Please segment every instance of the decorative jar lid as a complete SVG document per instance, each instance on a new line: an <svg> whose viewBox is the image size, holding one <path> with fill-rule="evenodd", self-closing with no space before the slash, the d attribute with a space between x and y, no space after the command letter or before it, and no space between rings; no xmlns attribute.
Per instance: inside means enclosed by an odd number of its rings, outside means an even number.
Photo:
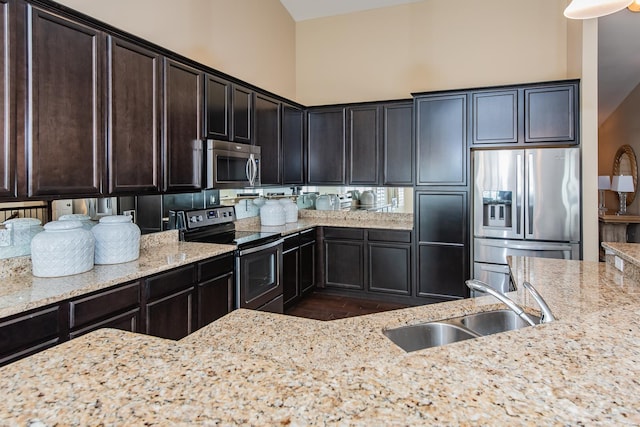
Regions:
<svg viewBox="0 0 640 427"><path fill-rule="evenodd" d="M71 220L82 221L87 221L91 220L91 216L84 214L67 214L60 216L57 221L67 221Z"/></svg>
<svg viewBox="0 0 640 427"><path fill-rule="evenodd" d="M41 220L34 218L12 218L14 219L7 220L3 222L4 225L12 227L25 227L36 226L41 225Z"/></svg>
<svg viewBox="0 0 640 427"><path fill-rule="evenodd" d="M131 216L127 215L113 215L109 216L105 216L101 218L100 217L99 223L104 224L125 223L129 223L133 222Z"/></svg>
<svg viewBox="0 0 640 427"><path fill-rule="evenodd" d="M66 220L62 221L53 221L45 224L43 228L47 231L62 231L74 229L78 228L82 228L83 226L82 222L75 220Z"/></svg>

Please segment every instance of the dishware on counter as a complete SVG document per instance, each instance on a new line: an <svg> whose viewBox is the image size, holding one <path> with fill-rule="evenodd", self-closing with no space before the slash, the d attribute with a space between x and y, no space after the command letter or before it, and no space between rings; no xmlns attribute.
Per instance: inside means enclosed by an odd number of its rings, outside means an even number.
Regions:
<svg viewBox="0 0 640 427"><path fill-rule="evenodd" d="M333 206L334 200L329 195L325 194L317 196L315 204L316 210L334 210Z"/></svg>
<svg viewBox="0 0 640 427"><path fill-rule="evenodd" d="M369 190L368 190L361 192L359 199L359 204L365 206L372 206L376 204L376 195L373 191Z"/></svg>
<svg viewBox="0 0 640 427"><path fill-rule="evenodd" d="M115 264L133 261L139 257L140 237L140 230L138 226L132 222L131 216L127 215L114 215L102 217L97 225L93 227L91 231L94 235L96 240L95 245L95 264Z"/></svg>
<svg viewBox="0 0 640 427"><path fill-rule="evenodd" d="M317 195L315 194L302 194L297 197L296 203L299 209L313 209L315 206L315 202Z"/></svg>
<svg viewBox="0 0 640 427"><path fill-rule="evenodd" d="M260 213L261 225L266 226L280 226L285 225L286 221L286 214L285 210L280 203L276 200L267 200L264 205L260 209Z"/></svg>
<svg viewBox="0 0 640 427"><path fill-rule="evenodd" d="M65 220L67 221L53 221L45 224L44 231L34 236L30 244L31 248L32 274L38 277L58 277L78 274L91 270L94 265L95 237L92 232L84 228L81 221Z"/></svg>
<svg viewBox="0 0 640 427"><path fill-rule="evenodd" d="M282 206L285 212L285 222L290 223L297 222L298 218L298 207L291 199L287 198L279 199L279 202Z"/></svg>
<svg viewBox="0 0 640 427"><path fill-rule="evenodd" d="M90 230L98 223L93 221L92 221L90 216L85 214L66 214L59 217L57 221L79 221L83 224L83 228Z"/></svg>

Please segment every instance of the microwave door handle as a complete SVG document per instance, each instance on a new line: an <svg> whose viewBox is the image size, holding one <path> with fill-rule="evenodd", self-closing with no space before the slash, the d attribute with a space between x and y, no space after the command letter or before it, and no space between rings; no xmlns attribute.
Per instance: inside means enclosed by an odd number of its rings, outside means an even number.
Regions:
<svg viewBox="0 0 640 427"><path fill-rule="evenodd" d="M251 158L253 156L250 156L246 163L245 168L245 172L247 179L248 183L249 181L249 186L253 186L252 177L252 173L251 169L252 165Z"/></svg>
<svg viewBox="0 0 640 427"><path fill-rule="evenodd" d="M249 159L250 164L251 162L251 168L250 166L251 174L250 178L249 180L251 188L255 185L255 181L257 176L258 168L257 163L255 159L254 154L250 154Z"/></svg>

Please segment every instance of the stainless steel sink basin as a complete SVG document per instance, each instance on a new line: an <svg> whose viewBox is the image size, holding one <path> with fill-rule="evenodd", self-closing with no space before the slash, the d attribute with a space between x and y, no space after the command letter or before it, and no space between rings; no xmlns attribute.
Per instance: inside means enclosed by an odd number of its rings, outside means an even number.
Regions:
<svg viewBox="0 0 640 427"><path fill-rule="evenodd" d="M496 310L472 314L459 318L461 324L467 328L481 335L488 335L522 328L530 325L511 310ZM535 322L539 324L540 318L536 316L530 315Z"/></svg>
<svg viewBox="0 0 640 427"><path fill-rule="evenodd" d="M454 318L396 328L383 331L384 335L404 350L408 352L444 345L482 336L519 329L530 325L512 311L503 309L478 313ZM532 319L539 324L540 317L531 315Z"/></svg>
<svg viewBox="0 0 640 427"><path fill-rule="evenodd" d="M384 334L397 345L408 352L444 345L464 340L478 337L479 335L454 324L442 322L431 322L397 328L384 331Z"/></svg>

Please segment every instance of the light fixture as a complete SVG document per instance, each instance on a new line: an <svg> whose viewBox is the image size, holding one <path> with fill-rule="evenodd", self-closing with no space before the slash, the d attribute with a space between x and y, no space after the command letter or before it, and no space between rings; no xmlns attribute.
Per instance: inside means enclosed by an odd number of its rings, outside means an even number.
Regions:
<svg viewBox="0 0 640 427"><path fill-rule="evenodd" d="M599 176L598 180L599 200L600 198L599 207L599 214L604 215L607 210L605 202L605 195L604 191L611 189L611 181L610 176Z"/></svg>
<svg viewBox="0 0 640 427"><path fill-rule="evenodd" d="M640 0L634 0L628 7L628 9L633 12L640 12Z"/></svg>
<svg viewBox="0 0 640 427"><path fill-rule="evenodd" d="M564 16L571 19L587 19L596 18L614 13L627 7L632 3L634 3L634 0L573 0L567 7L564 12Z"/></svg>
<svg viewBox="0 0 640 427"><path fill-rule="evenodd" d="M623 175L619 176L614 176L612 181L611 190L618 192L620 204L619 210L616 215L622 215L626 214L626 204L627 192L633 192L634 188L633 177L629 175Z"/></svg>

